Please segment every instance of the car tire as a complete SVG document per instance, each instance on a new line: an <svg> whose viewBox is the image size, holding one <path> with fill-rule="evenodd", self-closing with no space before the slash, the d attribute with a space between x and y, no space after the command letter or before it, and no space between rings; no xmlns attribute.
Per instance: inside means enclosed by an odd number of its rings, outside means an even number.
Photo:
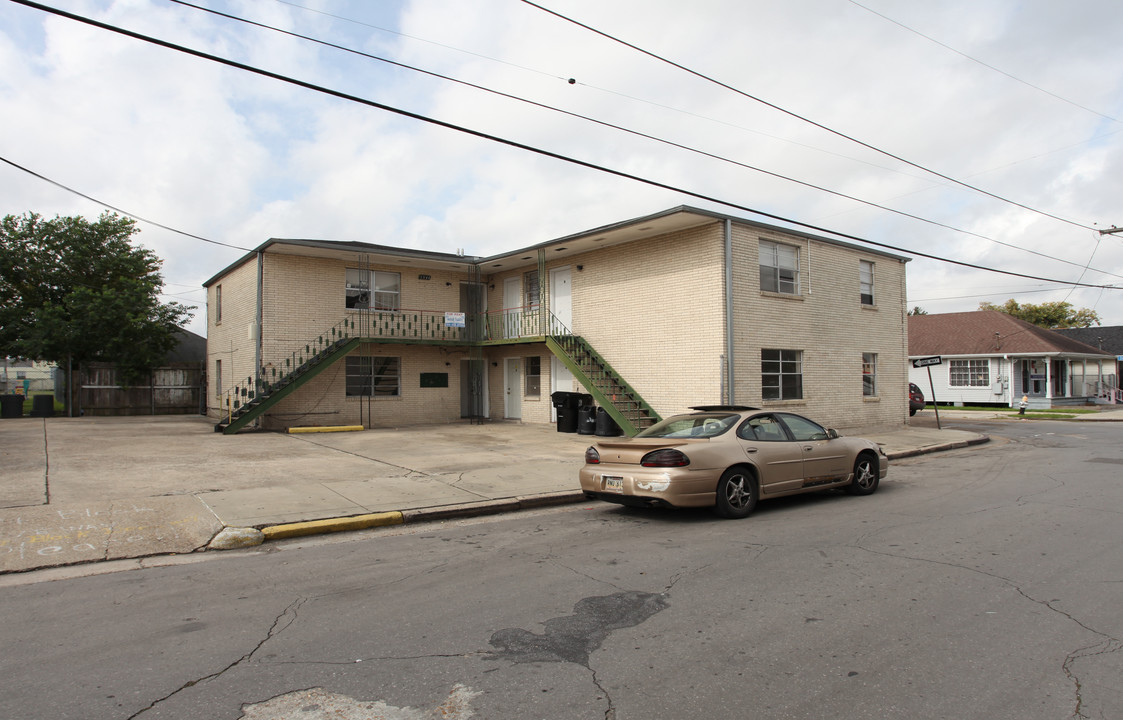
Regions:
<svg viewBox="0 0 1123 720"><path fill-rule="evenodd" d="M861 453L855 463L852 482L844 489L848 494L861 496L873 494L877 490L879 483L879 460L871 453Z"/></svg>
<svg viewBox="0 0 1123 720"><path fill-rule="evenodd" d="M915 408L910 408L910 412L909 413L910 417L915 415L917 411L917 409Z"/></svg>
<svg viewBox="0 0 1123 720"><path fill-rule="evenodd" d="M723 518L737 519L746 517L752 513L756 506L759 496L759 488L756 480L752 473L743 468L735 467L727 470L721 477L717 485L717 493L714 511Z"/></svg>

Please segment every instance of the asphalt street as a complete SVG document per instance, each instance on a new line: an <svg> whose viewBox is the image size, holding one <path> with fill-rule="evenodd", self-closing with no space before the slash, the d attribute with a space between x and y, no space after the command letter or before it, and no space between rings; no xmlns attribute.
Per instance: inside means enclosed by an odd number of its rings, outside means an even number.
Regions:
<svg viewBox="0 0 1123 720"><path fill-rule="evenodd" d="M708 512L639 511L588 502L515 514L274 542L252 549L169 558L165 566L82 576L83 567L0 576L0 614L6 623L0 717L104 718L544 718L649 719L696 717L813 718L1016 718L1020 720L1123 717L1123 556L1119 552L1123 488L1118 481L1123 455L1119 424L1036 422L987 425L992 443L897 461L876 495L862 498L831 492L766 502L746 521L721 521Z"/></svg>

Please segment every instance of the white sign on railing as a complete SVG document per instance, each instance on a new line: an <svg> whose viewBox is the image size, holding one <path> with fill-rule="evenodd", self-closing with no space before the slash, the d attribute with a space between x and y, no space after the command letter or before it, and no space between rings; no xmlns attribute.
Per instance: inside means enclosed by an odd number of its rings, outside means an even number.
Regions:
<svg viewBox="0 0 1123 720"><path fill-rule="evenodd" d="M465 318L465 312L445 312L445 319L444 323L446 327L457 327L461 328L466 327Z"/></svg>

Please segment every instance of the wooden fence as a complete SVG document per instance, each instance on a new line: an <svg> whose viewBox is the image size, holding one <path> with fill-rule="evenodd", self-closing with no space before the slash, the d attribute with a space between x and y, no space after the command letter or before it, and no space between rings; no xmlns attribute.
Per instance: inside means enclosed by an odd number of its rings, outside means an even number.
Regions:
<svg viewBox="0 0 1123 720"><path fill-rule="evenodd" d="M110 365L95 365L75 375L76 399L76 414L99 416L184 414L203 414L205 410L202 405L205 380L201 363L173 363L168 366L155 369L148 384L123 387L117 383L117 369Z"/></svg>

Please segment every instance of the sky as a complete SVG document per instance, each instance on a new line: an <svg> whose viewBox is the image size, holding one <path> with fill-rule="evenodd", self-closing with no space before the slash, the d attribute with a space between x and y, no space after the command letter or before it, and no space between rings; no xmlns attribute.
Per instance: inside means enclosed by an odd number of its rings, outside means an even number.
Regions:
<svg viewBox="0 0 1123 720"><path fill-rule="evenodd" d="M1098 312L1103 325L1123 325L1123 234L1100 234L1123 223L1123 5L1116 0L909 0L535 0L191 0L202 7L322 41L317 43L166 0L45 0L42 4L381 105L671 186L654 186L193 56L5 0L0 0L0 157L37 175L0 163L0 214L82 215L92 220L110 206L144 219L134 240L162 257L166 299L198 306L188 329L206 334L204 281L271 237L354 241L472 255L496 254L685 204L779 225L775 216L880 244L908 257L908 305L933 313L973 311L982 303L1063 301ZM915 252L1030 277L991 272L914 255Z"/></svg>

